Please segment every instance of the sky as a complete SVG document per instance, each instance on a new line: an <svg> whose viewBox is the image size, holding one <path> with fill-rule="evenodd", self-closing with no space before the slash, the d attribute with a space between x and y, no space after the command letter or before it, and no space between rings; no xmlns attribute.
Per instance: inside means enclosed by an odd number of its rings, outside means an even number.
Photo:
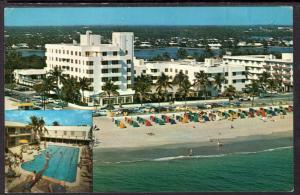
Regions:
<svg viewBox="0 0 300 195"><path fill-rule="evenodd" d="M4 15L5 26L52 26L83 25L292 25L293 17L292 7L285 6L267 7L258 7L252 6L254 7L84 7L80 8L76 7L54 8L27 8L5 8L5 17Z"/></svg>
<svg viewBox="0 0 300 195"><path fill-rule="evenodd" d="M18 110L6 110L5 113L5 121L21 122L22 123L29 124L31 115L32 116L43 117L44 120L46 124L47 125L51 126L54 121L56 121L61 125L68 126L72 126L87 125L92 126L92 113L91 111L79 110L57 110L59 111L53 110L30 110L26 111Z"/></svg>

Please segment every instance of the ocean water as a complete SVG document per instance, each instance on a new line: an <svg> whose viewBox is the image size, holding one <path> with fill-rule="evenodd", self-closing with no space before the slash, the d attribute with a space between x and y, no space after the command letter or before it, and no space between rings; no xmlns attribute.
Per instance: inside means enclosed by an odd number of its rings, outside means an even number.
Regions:
<svg viewBox="0 0 300 195"><path fill-rule="evenodd" d="M93 187L94 192L184 192L200 191L204 192L229 191L289 191L293 190L293 150L291 137L283 137L285 138L261 139L250 141L245 141L225 144L224 148L220 149L215 146L206 146L208 147L194 145L184 146L169 146L162 148L157 148L138 150L122 150L117 151L109 150L105 151L97 150L94 151L94 169ZM193 157L187 156L189 148L193 148Z"/></svg>

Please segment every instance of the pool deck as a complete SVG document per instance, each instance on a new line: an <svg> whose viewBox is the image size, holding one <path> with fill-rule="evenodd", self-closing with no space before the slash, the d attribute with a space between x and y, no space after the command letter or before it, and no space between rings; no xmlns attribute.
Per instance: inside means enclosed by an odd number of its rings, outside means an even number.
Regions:
<svg viewBox="0 0 300 195"><path fill-rule="evenodd" d="M81 167L77 166L77 173L75 182L68 182L62 181L52 178L46 176L42 176L42 180L47 182L39 182L32 188L32 192L48 192L48 189L44 187L46 189L41 190L40 188L36 186L40 183L50 184L51 183L62 184L66 187L68 192L87 192L91 191L92 181L91 177L92 173L89 173L85 165ZM5 187L5 192L15 191L14 188L16 188L27 181L28 183L28 177L33 176L32 172L24 170L21 166L21 163L17 166L12 166L16 173L22 175L19 177L10 179L6 178ZM47 142L47 146L52 145L61 146L74 147L79 148L78 163L80 162L80 157L86 156L86 151L85 147L77 145L71 144L55 143L51 142ZM23 158L25 162L29 161L34 159L34 156L40 154L36 150L32 150L32 153L28 154L29 153L23 153ZM20 154L21 146L10 148L10 151L14 153ZM45 149L42 141L41 145L41 151ZM7 165L4 170L7 171L8 167Z"/></svg>

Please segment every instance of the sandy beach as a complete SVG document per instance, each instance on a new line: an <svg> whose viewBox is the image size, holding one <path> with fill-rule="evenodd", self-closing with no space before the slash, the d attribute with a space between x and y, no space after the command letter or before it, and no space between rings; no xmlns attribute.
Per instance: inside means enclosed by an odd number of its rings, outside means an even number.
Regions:
<svg viewBox="0 0 300 195"><path fill-rule="evenodd" d="M95 131L95 136L98 142L95 147L98 148L125 148L148 147L175 144L200 143L210 143L211 139L215 140L232 139L240 137L266 135L274 133L287 132L293 133L293 113L288 113L283 120L280 116L273 117L274 121L267 119L265 123L260 117L241 119L237 119L233 121L225 120L205 122L207 123L192 122L184 124L178 123L173 125L169 124L163 125L162 126L155 124L149 127L142 125L139 127L135 128L126 124L127 128L123 129L119 128L113 123L111 118L103 117L97 117L93 118L95 125L100 128L100 131ZM153 135L148 135L148 133L153 133ZM234 128L230 128L232 124Z"/></svg>

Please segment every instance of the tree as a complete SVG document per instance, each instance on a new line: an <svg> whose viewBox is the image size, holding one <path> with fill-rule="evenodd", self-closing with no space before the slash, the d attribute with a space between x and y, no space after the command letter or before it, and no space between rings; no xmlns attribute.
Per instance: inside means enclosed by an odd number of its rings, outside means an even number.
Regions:
<svg viewBox="0 0 300 195"><path fill-rule="evenodd" d="M79 82L78 84L80 89L82 93L82 97L81 98L83 103L84 101L84 90L89 90L89 85L90 87L91 83L88 78L84 77L83 78L79 78Z"/></svg>
<svg viewBox="0 0 300 195"><path fill-rule="evenodd" d="M48 133L48 131L45 127L45 122L42 117L40 118L35 116L31 116L30 119L30 120L29 124L25 127L31 130L33 134L33 138L36 142L40 143L40 141L41 137L45 134L43 133Z"/></svg>
<svg viewBox="0 0 300 195"><path fill-rule="evenodd" d="M176 54L177 58L181 59L185 59L188 55L187 50L182 48L179 48Z"/></svg>
<svg viewBox="0 0 300 195"><path fill-rule="evenodd" d="M105 82L104 86L102 88L103 92L99 95L105 97L108 97L108 104L110 110L112 106L113 107L111 103L111 99L109 99L113 96L119 96L118 87L119 86L115 85L114 84L111 80L107 80L109 81Z"/></svg>
<svg viewBox="0 0 300 195"><path fill-rule="evenodd" d="M259 96L259 95L261 91L261 87L258 81L252 81L251 84L246 85L246 90L247 94L249 94L252 98L251 106L252 105L253 107L254 103L254 98L255 96Z"/></svg>
<svg viewBox="0 0 300 195"><path fill-rule="evenodd" d="M192 90L191 89L192 85L188 78L186 76L182 82L178 90L178 94L182 97L184 98L185 102L185 108L187 107L186 105L187 101L187 97L191 96L189 95L194 91Z"/></svg>
<svg viewBox="0 0 300 195"><path fill-rule="evenodd" d="M259 77L259 82L261 86L261 88L265 91L266 91L266 87L268 83L268 81L271 77L271 74L268 72L264 71Z"/></svg>
<svg viewBox="0 0 300 195"><path fill-rule="evenodd" d="M178 88L182 87L182 84L185 79L188 79L188 76L186 75L181 71L180 72L176 74L172 82L172 84L176 85Z"/></svg>
<svg viewBox="0 0 300 195"><path fill-rule="evenodd" d="M233 86L231 85L227 86L229 87L225 86L225 91L223 93L224 96L229 97L229 101L232 100L230 99L236 95L236 88Z"/></svg>
<svg viewBox="0 0 300 195"><path fill-rule="evenodd" d="M52 125L55 126L60 126L59 122L57 121L53 121Z"/></svg>
<svg viewBox="0 0 300 195"><path fill-rule="evenodd" d="M155 84L157 86L156 88L156 92L160 94L163 94L164 96L168 96L168 89L173 89L172 84L173 83L169 81L170 77L163 73L158 77L158 78Z"/></svg>
<svg viewBox="0 0 300 195"><path fill-rule="evenodd" d="M34 85L33 88L38 94L42 96L42 105L45 111L45 100L46 96L48 96L49 95L51 90L53 89L53 85L52 80L51 78L43 78L42 82Z"/></svg>
<svg viewBox="0 0 300 195"><path fill-rule="evenodd" d="M203 91L205 98L206 101L207 97L207 88L211 86L212 84L212 83L207 74L202 71L195 73L195 77L193 86L194 85L197 88L199 92L202 91Z"/></svg>
<svg viewBox="0 0 300 195"><path fill-rule="evenodd" d="M148 75L146 75L142 74L142 75L137 77L136 80L134 87L135 93L139 98L142 107L143 103L144 98L145 99L149 99L149 93L153 92L152 91L151 89L152 81L151 77Z"/></svg>
<svg viewBox="0 0 300 195"><path fill-rule="evenodd" d="M66 101L70 102L75 103L79 102L80 96L80 91L79 84L75 78L72 77L65 81L64 82L63 87L61 89L61 97Z"/></svg>
<svg viewBox="0 0 300 195"><path fill-rule="evenodd" d="M56 65L54 68L49 71L49 78L53 80L53 84L56 95L59 96L59 84L61 83L65 83L66 79L64 77L62 73L62 69L61 71Z"/></svg>
<svg viewBox="0 0 300 195"><path fill-rule="evenodd" d="M226 80L225 77L220 74L216 74L214 77L214 84L215 84L218 91L218 95L222 87L222 85L225 81Z"/></svg>
<svg viewBox="0 0 300 195"><path fill-rule="evenodd" d="M273 91L277 91L275 90L278 89L279 85L278 81L277 81L274 79L269 79L267 82L267 89L270 90L271 94L270 98L271 97L272 106L273 104Z"/></svg>

